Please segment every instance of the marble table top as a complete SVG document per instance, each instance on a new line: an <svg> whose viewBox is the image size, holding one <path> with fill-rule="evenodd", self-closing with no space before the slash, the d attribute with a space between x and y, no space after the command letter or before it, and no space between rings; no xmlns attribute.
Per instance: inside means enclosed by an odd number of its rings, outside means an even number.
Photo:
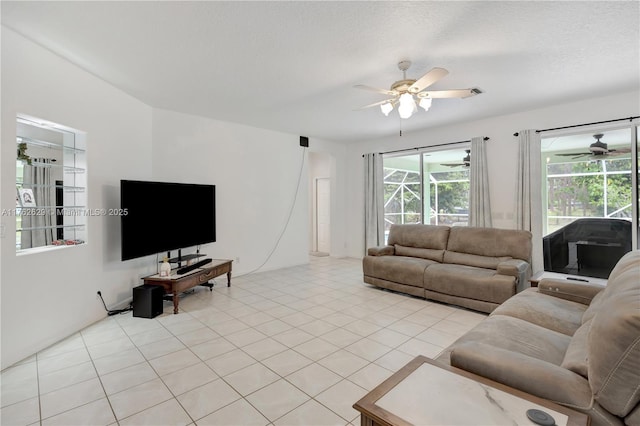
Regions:
<svg viewBox="0 0 640 426"><path fill-rule="evenodd" d="M375 402L375 405L398 416L407 422L416 425L536 425L527 418L526 411L530 409L542 410L554 418L557 426L567 426L568 416L558 412L473 380L425 362L387 393Z"/></svg>

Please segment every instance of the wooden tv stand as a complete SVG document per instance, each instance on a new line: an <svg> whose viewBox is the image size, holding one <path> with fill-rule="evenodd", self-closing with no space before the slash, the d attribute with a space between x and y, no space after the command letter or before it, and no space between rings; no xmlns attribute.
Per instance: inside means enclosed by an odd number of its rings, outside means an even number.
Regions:
<svg viewBox="0 0 640 426"><path fill-rule="evenodd" d="M212 291L212 284L208 283L210 280L227 273L227 286L230 287L231 282L232 260L218 259L214 259L211 263L183 275L176 274L177 269L171 270L171 277L161 277L157 274L145 277L143 279L144 284L163 286L165 294L172 294L172 298L174 307L174 314L178 314L179 294L196 286L201 285L208 286Z"/></svg>

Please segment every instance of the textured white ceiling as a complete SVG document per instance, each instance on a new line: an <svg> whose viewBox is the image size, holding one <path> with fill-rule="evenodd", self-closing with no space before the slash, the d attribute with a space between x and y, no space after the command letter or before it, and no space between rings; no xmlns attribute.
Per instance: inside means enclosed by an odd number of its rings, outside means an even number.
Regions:
<svg viewBox="0 0 640 426"><path fill-rule="evenodd" d="M640 1L600 2L426 2L207 2L20 2L2 1L2 24L31 39L151 106L297 134L339 141L350 141L396 135L401 125L396 110L385 118L377 108L354 112L359 107L385 98L381 95L352 88L356 83L385 88L402 76L396 64L405 58L414 62L407 76L417 78L435 66L447 68L451 73L431 88L435 89L478 87L486 93L471 98L435 100L430 112L421 111L401 124L404 131L460 122L640 88Z"/></svg>

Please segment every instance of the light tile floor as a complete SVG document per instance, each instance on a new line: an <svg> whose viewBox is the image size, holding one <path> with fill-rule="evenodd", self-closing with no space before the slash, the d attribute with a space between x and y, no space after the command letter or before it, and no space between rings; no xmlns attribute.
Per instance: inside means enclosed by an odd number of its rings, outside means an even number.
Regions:
<svg viewBox="0 0 640 426"><path fill-rule="evenodd" d="M285 425L359 425L359 413L350 406L418 354L434 357L458 337L481 321L486 315L379 289L363 284L360 260L311 257L311 264L233 278L231 288L226 287L226 278L217 283L212 292L203 287L181 298L179 315L172 315L172 303L166 301L164 314L153 319L134 318L130 313L109 317L1 372L1 425Z"/></svg>

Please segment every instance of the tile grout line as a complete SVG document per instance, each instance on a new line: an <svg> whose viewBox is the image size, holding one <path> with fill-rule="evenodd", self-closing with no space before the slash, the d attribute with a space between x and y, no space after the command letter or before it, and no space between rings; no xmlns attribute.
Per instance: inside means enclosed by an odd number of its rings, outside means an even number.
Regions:
<svg viewBox="0 0 640 426"><path fill-rule="evenodd" d="M39 357L37 352L35 356L36 370L36 378L37 388L38 406L38 410L39 422L40 426L42 426L42 406L40 390L40 374Z"/></svg>
<svg viewBox="0 0 640 426"><path fill-rule="evenodd" d="M285 276L293 276L297 274L307 274L302 281L292 278L283 280L278 278L274 275L270 275L253 280L248 280L240 284L240 290L239 294L234 295L222 288L217 291L218 295L227 298L219 305L209 304L196 300L193 307L196 312L201 309L211 308L228 315L229 320L222 323L234 321L240 323L247 328L223 335L217 332L200 317L192 315L189 308L181 310L202 325L201 329L211 330L217 337L230 344L234 349L224 352L206 360L197 355L192 349L193 345L186 345L175 332L171 331L165 323L158 321L161 327L182 344L183 348L175 351L171 351L161 356L166 356L181 350L186 349L197 358L199 363L203 363L219 378L232 389L240 395L239 399L218 408L211 413L205 415L205 417L220 410L241 399L247 402L263 416L265 415L249 402L246 397L274 383L270 383L243 396L210 366L206 362L237 349L263 367L274 373L279 378L276 380L283 380L308 397L306 401L284 414L273 422L277 420L311 400L348 422L352 421L345 418L315 398L339 382L346 381L356 386L362 387L348 378L373 364L379 368L388 369L375 362L393 351L398 351L411 357L411 355L397 348L406 342L415 339L437 347L441 345L415 338L426 330L432 329L449 336L449 331L442 331L432 327L458 311L452 311L437 317L438 321L432 324L417 334L410 334L394 330L388 327L402 320L414 322L405 318L424 310L429 306L414 309L414 306L401 307L403 314L399 317L388 315L390 321L384 324L369 321L371 317L375 312L364 315L354 316L346 314L351 320L345 323L337 317L336 322L326 321L326 317L337 314L344 314L344 310L328 307L333 303L341 298L329 296L332 291L341 290L350 297L357 297L357 303L351 306L364 308L369 304L375 303L379 312L387 310L412 299L391 298L382 303L382 299L386 293L361 293L356 290L356 285L362 286L361 282L357 283L355 278L361 279L358 274L352 274L350 268L335 267L331 269L331 273L327 274L325 268L320 275L314 268L294 267L284 273ZM271 369L263 362L289 350L307 359L306 355L294 348L314 339L336 346L337 349L317 359L310 359L311 363L288 373L287 376L283 376ZM322 390L315 396L310 395L289 381L287 377L316 363L318 367L327 368L341 378L338 382ZM385 330L403 335L406 339L400 344L388 346L373 339L368 339L374 342L390 349L375 359L370 361L347 349L347 347L368 338L372 335ZM351 372L345 377L319 363L324 359L342 350L354 356L365 361L365 365ZM292 307L288 303L274 300L287 296L292 297L332 311L332 313L319 317L311 315L312 319L304 322L296 321L288 322L281 319L301 313L305 315L305 309L300 307ZM262 323L254 325L244 321L243 318L257 314L265 314L271 318L265 322L279 321L291 328L274 334L267 334L255 328ZM283 345L284 349L265 358L259 359L247 352L242 348L267 339ZM149 359L124 329L124 325L119 321L115 321L118 326L125 334L138 352L149 366L192 421L194 421L191 415L184 407L153 366L150 361L159 357ZM257 341L240 346L226 337L246 330L253 330L265 336ZM292 330L307 333L311 338L294 346L282 343L273 337L286 333ZM336 344L328 339L328 334L338 330L352 334L358 338L348 344ZM344 327L358 321L363 321L380 328L376 331L363 335L352 331ZM324 331L317 334L308 332L302 328L304 325L316 321L323 321L332 326L332 330ZM266 309L256 308L253 305L267 301L291 310L291 313L282 314L275 316L267 312L278 308L278 306ZM96 366L94 358L89 351L84 335L80 334L83 340L84 349L88 352L91 361L114 416L115 412ZM295 291L282 291L284 286L289 288L289 284L294 287L313 286L314 291L310 292L306 297L300 299ZM242 308L249 308L252 312L239 315L226 313L231 311L242 312ZM38 381L38 389L40 421L42 423L42 411L40 395L40 387ZM261 299L252 298L251 290L259 287L265 290L253 294ZM461 325L466 325L464 320L452 321ZM267 284L263 285L258 284L266 277ZM415 300L426 301L422 297ZM470 325L473 321L469 321L466 326ZM129 367L123 367L115 372ZM199 386L186 392L189 392L201 386ZM167 401L162 401L154 407ZM39 365L37 363L39 379ZM243 289L243 284L248 287ZM226 374L231 375L236 371ZM296 300L290 304L296 304ZM212 382L206 382L203 386ZM153 407L147 407L144 411ZM213 339L200 343L205 343ZM119 423L119 418L115 420ZM241 371L244 367L237 370Z"/></svg>

